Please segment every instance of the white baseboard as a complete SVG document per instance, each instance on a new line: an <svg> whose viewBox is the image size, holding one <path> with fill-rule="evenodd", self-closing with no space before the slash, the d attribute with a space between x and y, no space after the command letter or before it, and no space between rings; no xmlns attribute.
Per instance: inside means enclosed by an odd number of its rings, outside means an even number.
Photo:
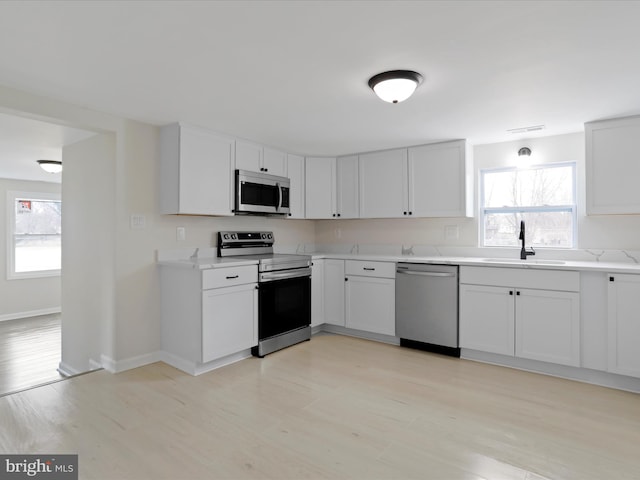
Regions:
<svg viewBox="0 0 640 480"><path fill-rule="evenodd" d="M61 361L59 364L58 368L58 372L62 375L66 377L70 377L83 373L73 368Z"/></svg>
<svg viewBox="0 0 640 480"><path fill-rule="evenodd" d="M136 368L156 362L161 361L161 352L158 351L117 361L103 354L101 357L102 368L103 368L111 373L117 373Z"/></svg>
<svg viewBox="0 0 640 480"><path fill-rule="evenodd" d="M630 377L607 372L576 367L553 364L539 361L472 350L462 348L461 355L462 359L477 361L536 373L544 374L557 377L636 393L640 393L640 378Z"/></svg>
<svg viewBox="0 0 640 480"><path fill-rule="evenodd" d="M318 326L320 328L315 331L312 328L312 333L326 332L355 337L395 345L399 345L400 342L398 337L353 329L331 324L326 323Z"/></svg>
<svg viewBox="0 0 640 480"><path fill-rule="evenodd" d="M223 357L204 364L198 363L180 358L167 352L161 352L159 360L165 363L189 374L196 376L236 362L248 358L252 356L251 349L247 349L240 352Z"/></svg>
<svg viewBox="0 0 640 480"><path fill-rule="evenodd" d="M43 309L35 310L5 314L0 315L0 322L5 321L38 316L45 315L55 314L61 312L61 306L56 306L58 307L54 307Z"/></svg>

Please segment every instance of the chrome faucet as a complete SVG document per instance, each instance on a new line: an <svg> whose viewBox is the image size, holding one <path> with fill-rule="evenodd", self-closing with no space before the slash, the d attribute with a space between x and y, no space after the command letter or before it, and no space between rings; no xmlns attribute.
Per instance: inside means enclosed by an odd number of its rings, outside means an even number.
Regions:
<svg viewBox="0 0 640 480"><path fill-rule="evenodd" d="M534 255L535 255L535 251L532 247L529 251L525 247L525 222L521 220L520 225L520 231L519 238L522 242L522 244L520 254L520 259L522 260L526 260L527 256Z"/></svg>

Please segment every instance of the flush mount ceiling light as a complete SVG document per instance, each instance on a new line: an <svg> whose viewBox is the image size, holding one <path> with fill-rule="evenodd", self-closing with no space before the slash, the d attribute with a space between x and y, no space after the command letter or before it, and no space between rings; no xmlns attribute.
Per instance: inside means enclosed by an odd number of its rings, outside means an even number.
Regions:
<svg viewBox="0 0 640 480"><path fill-rule="evenodd" d="M37 160L37 162L42 169L49 173L60 173L62 170L62 162L54 160Z"/></svg>
<svg viewBox="0 0 640 480"><path fill-rule="evenodd" d="M530 157L532 152L530 148L527 147L523 147L518 150L518 156L521 157Z"/></svg>
<svg viewBox="0 0 640 480"><path fill-rule="evenodd" d="M378 97L384 101L391 103L396 103L401 102L409 98L413 93L417 87L422 82L423 76L416 72L407 70L395 70L381 73L371 77L368 83L369 87L375 92Z"/></svg>

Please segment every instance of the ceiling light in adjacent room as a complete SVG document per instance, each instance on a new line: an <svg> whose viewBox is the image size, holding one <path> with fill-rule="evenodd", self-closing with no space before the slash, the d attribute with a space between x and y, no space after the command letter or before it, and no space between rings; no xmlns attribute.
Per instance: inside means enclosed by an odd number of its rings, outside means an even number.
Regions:
<svg viewBox="0 0 640 480"><path fill-rule="evenodd" d="M54 160L37 160L37 162L42 169L49 173L60 173L62 170L62 162Z"/></svg>
<svg viewBox="0 0 640 480"><path fill-rule="evenodd" d="M369 80L368 85L376 94L381 100L391 103L396 103L401 102L407 99L413 94L417 87L422 81L423 77L417 72L405 70L395 70L378 74L374 76Z"/></svg>

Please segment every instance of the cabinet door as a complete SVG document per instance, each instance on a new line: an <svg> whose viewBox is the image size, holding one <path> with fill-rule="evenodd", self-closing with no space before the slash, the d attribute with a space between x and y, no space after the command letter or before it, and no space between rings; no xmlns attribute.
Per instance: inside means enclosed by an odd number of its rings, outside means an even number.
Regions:
<svg viewBox="0 0 640 480"><path fill-rule="evenodd" d="M287 154L284 152L266 147L263 148L263 162L262 166L264 169L263 171L269 174L286 177L287 175Z"/></svg>
<svg viewBox="0 0 640 480"><path fill-rule="evenodd" d="M504 287L497 287L461 284L459 288L460 300L460 325L459 338L461 347L487 352L514 356L514 338L515 290Z"/></svg>
<svg viewBox="0 0 640 480"><path fill-rule="evenodd" d="M327 157L307 157L305 161L305 217L309 219L324 219L335 218L336 214L335 194L336 176L336 159Z"/></svg>
<svg viewBox="0 0 640 480"><path fill-rule="evenodd" d="M580 367L580 332L579 293L539 290L517 289L516 295L515 332L515 354L519 357L559 364Z"/></svg>
<svg viewBox="0 0 640 480"><path fill-rule="evenodd" d="M174 124L163 128L161 134L161 213L168 214L218 215L233 216L234 140L217 135L201 129Z"/></svg>
<svg viewBox="0 0 640 480"><path fill-rule="evenodd" d="M290 154L287 157L287 170L290 181L290 218L301 219L305 217L305 164L304 157Z"/></svg>
<svg viewBox="0 0 640 480"><path fill-rule="evenodd" d="M349 328L370 332L394 336L395 332L395 280L384 278L348 276L346 281L345 296L346 313L345 326Z"/></svg>
<svg viewBox="0 0 640 480"><path fill-rule="evenodd" d="M311 325L312 327L325 323L324 314L324 276L325 260L313 260L312 266L311 289L312 314Z"/></svg>
<svg viewBox="0 0 640 480"><path fill-rule="evenodd" d="M237 140L236 143L235 166L236 169L253 171L258 172L263 171L262 160L263 151L262 146L248 142Z"/></svg>
<svg viewBox="0 0 640 480"><path fill-rule="evenodd" d="M349 156L338 158L336 162L337 166L337 216L343 218L359 218L359 189L358 166L358 156Z"/></svg>
<svg viewBox="0 0 640 480"><path fill-rule="evenodd" d="M326 259L324 271L324 303L325 323L337 325L341 326L345 326L345 279L344 260Z"/></svg>
<svg viewBox="0 0 640 480"><path fill-rule="evenodd" d="M208 362L252 347L257 345L257 295L256 284L248 284L240 286L207 290L202 292L202 363Z"/></svg>
<svg viewBox="0 0 640 480"><path fill-rule="evenodd" d="M408 207L408 188L407 149L401 149L363 154L359 156L359 174L360 218L385 218L406 217L411 214Z"/></svg>
<svg viewBox="0 0 640 480"><path fill-rule="evenodd" d="M635 214L640 213L640 190L637 184L637 180L640 176L640 164L637 160L638 156L637 140L640 136L640 116L620 119L589 123L585 124L586 152L586 182L587 214Z"/></svg>
<svg viewBox="0 0 640 480"><path fill-rule="evenodd" d="M640 315L640 275L631 275L609 274L608 295L608 371L629 376L640 377Z"/></svg>
<svg viewBox="0 0 640 480"><path fill-rule="evenodd" d="M471 211L466 209L470 204L467 194L466 141L457 141L408 148L409 209L413 212L413 216L424 217L458 217L470 215Z"/></svg>

